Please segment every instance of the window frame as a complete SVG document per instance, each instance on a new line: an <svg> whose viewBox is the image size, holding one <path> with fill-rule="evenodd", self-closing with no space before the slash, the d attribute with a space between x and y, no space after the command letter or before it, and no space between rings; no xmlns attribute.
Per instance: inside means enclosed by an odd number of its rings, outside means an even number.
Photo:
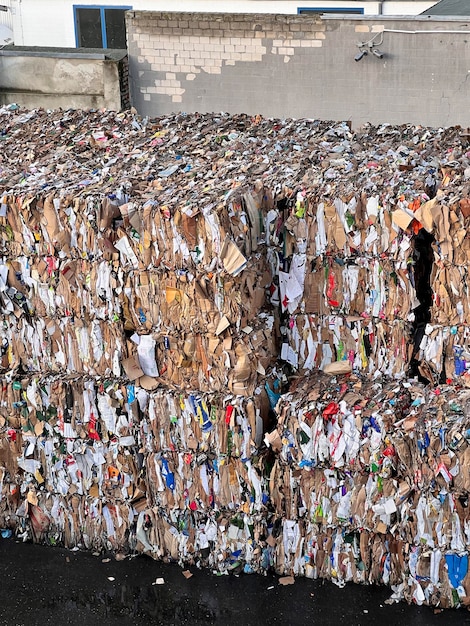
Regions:
<svg viewBox="0 0 470 626"><path fill-rule="evenodd" d="M109 5L87 4L74 4L73 7L74 27L75 33L75 42L76 48L80 48L79 41L78 12L79 9L99 9L100 11L102 46L103 50L107 48L107 37L106 28L105 9L117 9L125 11L132 10L133 7L128 5Z"/></svg>
<svg viewBox="0 0 470 626"><path fill-rule="evenodd" d="M334 14L357 15L364 15L364 8L362 7L302 7L297 7L297 14L320 13Z"/></svg>

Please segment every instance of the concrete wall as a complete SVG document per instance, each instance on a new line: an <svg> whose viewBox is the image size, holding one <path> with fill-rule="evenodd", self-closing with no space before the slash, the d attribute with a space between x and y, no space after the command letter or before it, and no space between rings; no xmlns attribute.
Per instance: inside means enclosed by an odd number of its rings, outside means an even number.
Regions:
<svg viewBox="0 0 470 626"><path fill-rule="evenodd" d="M130 12L127 16L132 104L143 114L156 115L178 110L207 112L218 111L256 113L277 117L305 117L352 121L354 126L366 122L412 123L436 126L458 124L470 126L468 102L470 85L470 24L454 18L441 19L427 18L315 18L307 16L174 14ZM373 39L376 44L383 40L380 49L385 55L381 60L370 53L358 63L354 59L359 50L356 44Z"/></svg>
<svg viewBox="0 0 470 626"><path fill-rule="evenodd" d="M9 0L11 4L15 45L38 46L76 47L73 5L122 6L130 6L135 10L209 12L297 14L298 8L314 7L329 8L341 6L346 7L362 8L365 14L375 15L381 12L387 15L416 15L436 4L437 0L362 0L128 0L101 0L97 1L77 0Z"/></svg>
<svg viewBox="0 0 470 626"><path fill-rule="evenodd" d="M107 59L104 54L54 52L45 50L41 51L0 50L0 104L16 103L28 108L42 107L47 108L106 108L112 110L121 110L121 94L119 70L122 58Z"/></svg>

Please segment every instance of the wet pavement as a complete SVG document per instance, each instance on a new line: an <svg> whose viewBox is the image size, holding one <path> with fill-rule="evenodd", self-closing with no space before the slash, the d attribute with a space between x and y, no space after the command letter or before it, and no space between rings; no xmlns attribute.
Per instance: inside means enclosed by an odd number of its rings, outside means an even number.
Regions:
<svg viewBox="0 0 470 626"><path fill-rule="evenodd" d="M463 610L449 610L436 613L432 608L411 606L404 603L385 605L392 592L386 588L348 585L342 590L331 583L298 578L293 585L282 586L275 575L265 577L250 575L215 576L191 567L192 578L185 578L180 567L174 564L164 564L143 556L117 561L110 554L106 563L106 556L22 543L11 540L0 540L0 626L37 626L45 624L88 626L123 626L141 624L164 625L269 625L379 625L447 626L470 624L470 612ZM155 584L158 578L163 578L163 584Z"/></svg>

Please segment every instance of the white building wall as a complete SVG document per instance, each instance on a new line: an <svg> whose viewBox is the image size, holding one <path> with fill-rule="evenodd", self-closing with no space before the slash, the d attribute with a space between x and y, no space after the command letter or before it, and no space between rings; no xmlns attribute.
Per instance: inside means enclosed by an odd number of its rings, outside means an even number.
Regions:
<svg viewBox="0 0 470 626"><path fill-rule="evenodd" d="M386 1L382 3L382 14L389 16L397 16L418 15L438 3L436 1L420 2L411 1L405 2L389 1L391 2Z"/></svg>
<svg viewBox="0 0 470 626"><path fill-rule="evenodd" d="M76 47L73 5L117 6L131 6L136 10L241 13L267 13L296 14L299 8L330 8L345 7L364 8L364 15L416 15L436 4L436 0L392 1L328 0L129 0L128 2L120 0L95 0L91 2L84 0L11 0L15 45L36 46Z"/></svg>

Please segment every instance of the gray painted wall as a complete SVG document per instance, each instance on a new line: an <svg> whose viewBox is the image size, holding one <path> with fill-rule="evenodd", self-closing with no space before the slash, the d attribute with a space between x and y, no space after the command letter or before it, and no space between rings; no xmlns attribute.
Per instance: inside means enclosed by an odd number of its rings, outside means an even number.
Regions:
<svg viewBox="0 0 470 626"><path fill-rule="evenodd" d="M470 23L455 18L399 18L373 17L323 18L316 16L165 13L131 11L127 15L131 101L141 115L159 115L177 111L248 113L276 117L303 117L351 121L354 126L367 122L412 123L435 126L469 125ZM384 55L382 59L369 54L357 63L354 58L358 52L357 42L365 42L374 37Z"/></svg>
<svg viewBox="0 0 470 626"><path fill-rule="evenodd" d="M46 51L40 52L6 50L0 52L0 104L16 103L27 108L41 107L46 108L106 108L112 110L121 110L121 96L119 80L119 61L106 59L102 53L98 55Z"/></svg>

